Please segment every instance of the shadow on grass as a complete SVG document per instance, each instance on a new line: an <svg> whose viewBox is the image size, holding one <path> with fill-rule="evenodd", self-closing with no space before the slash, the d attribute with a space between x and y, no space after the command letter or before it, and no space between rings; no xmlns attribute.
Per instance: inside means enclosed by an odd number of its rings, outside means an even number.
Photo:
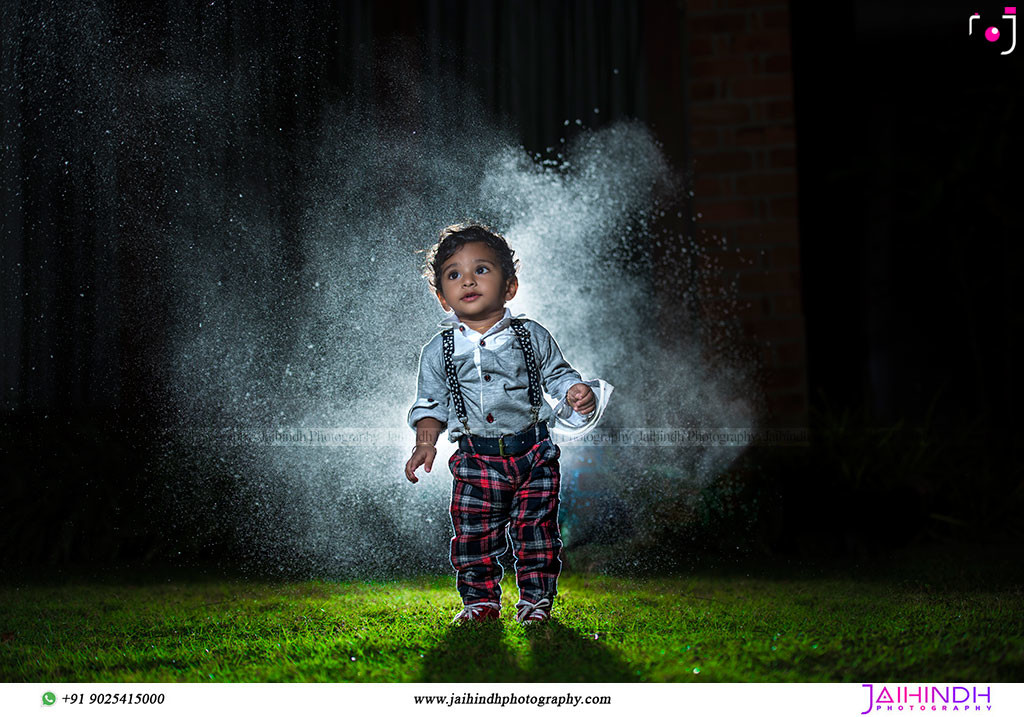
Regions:
<svg viewBox="0 0 1024 717"><path fill-rule="evenodd" d="M530 646L530 664L524 680L528 682L619 682L636 681L636 675L632 673L626 663L606 646L594 637L593 633L587 634L571 629L553 619L545 624L531 626L525 630Z"/></svg>
<svg viewBox="0 0 1024 717"><path fill-rule="evenodd" d="M449 625L440 641L426 654L422 671L417 681L424 682L473 682L520 681L521 671L516 657L505 641L505 632L503 624L497 620L484 623L465 625Z"/></svg>
<svg viewBox="0 0 1024 717"><path fill-rule="evenodd" d="M418 681L425 682L619 682L635 680L626 664L605 646L584 633L568 628L554 619L543 625L533 625L525 630L530 652L523 664L509 645L504 625L498 621L476 625L450 625L442 638L427 654Z"/></svg>

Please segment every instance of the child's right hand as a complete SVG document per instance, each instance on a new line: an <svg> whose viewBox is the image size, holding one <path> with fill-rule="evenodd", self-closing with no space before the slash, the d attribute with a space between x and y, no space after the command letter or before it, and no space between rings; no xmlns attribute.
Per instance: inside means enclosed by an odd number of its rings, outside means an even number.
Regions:
<svg viewBox="0 0 1024 717"><path fill-rule="evenodd" d="M405 473L406 477L410 482L415 483L419 480L415 474L415 469L424 464L426 472L430 473L437 452L435 446L423 445L417 445L412 455L407 462L405 468Z"/></svg>

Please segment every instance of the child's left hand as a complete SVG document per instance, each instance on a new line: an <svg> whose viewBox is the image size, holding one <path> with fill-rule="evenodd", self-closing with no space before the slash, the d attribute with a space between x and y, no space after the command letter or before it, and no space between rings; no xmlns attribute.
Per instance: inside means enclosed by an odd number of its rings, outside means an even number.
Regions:
<svg viewBox="0 0 1024 717"><path fill-rule="evenodd" d="M581 383L577 383L570 387L566 395L566 401L569 406L582 415L586 415L592 413L596 408L596 398L591 388L587 384Z"/></svg>

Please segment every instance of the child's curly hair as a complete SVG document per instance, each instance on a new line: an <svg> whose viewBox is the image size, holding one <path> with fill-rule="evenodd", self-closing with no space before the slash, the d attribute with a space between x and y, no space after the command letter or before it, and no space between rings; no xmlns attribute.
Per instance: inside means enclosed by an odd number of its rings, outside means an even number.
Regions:
<svg viewBox="0 0 1024 717"><path fill-rule="evenodd" d="M473 242L482 242L492 249L497 257L502 271L503 282L507 283L510 279L515 278L519 263L514 257L514 251L510 249L505 238L490 228L481 224L464 223L450 225L440 231L439 241L428 250L422 273L434 291L441 291L442 282L441 277L442 268L449 258L465 244Z"/></svg>

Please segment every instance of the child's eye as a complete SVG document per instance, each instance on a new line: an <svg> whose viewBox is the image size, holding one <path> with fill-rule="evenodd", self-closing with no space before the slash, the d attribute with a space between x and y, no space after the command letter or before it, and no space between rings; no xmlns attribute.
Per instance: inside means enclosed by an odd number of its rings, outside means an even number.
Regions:
<svg viewBox="0 0 1024 717"><path fill-rule="evenodd" d="M476 270L477 273L487 273L489 270L489 268L485 266L478 266Z"/></svg>
<svg viewBox="0 0 1024 717"><path fill-rule="evenodd" d="M458 278L459 275L457 271L453 271L449 273L448 278L449 280L453 280Z"/></svg>

